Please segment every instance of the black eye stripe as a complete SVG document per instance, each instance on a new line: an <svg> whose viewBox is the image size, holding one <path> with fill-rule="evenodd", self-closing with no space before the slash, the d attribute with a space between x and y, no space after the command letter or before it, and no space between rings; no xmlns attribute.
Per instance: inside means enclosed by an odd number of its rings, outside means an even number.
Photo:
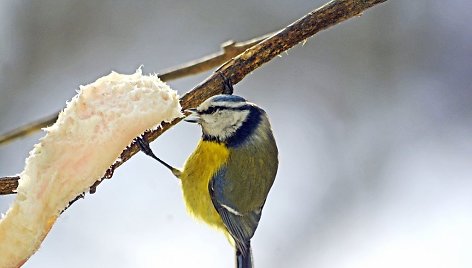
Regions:
<svg viewBox="0 0 472 268"><path fill-rule="evenodd" d="M264 116L265 112L260 108L251 104L247 104L237 108L231 108L225 107L225 109L230 110L243 110L248 112L248 114L241 126L229 137L224 137L214 136L203 133L203 140L210 141L214 141L219 143L223 142L229 147L237 147L245 143L258 127L261 123L261 121Z"/></svg>
<svg viewBox="0 0 472 268"><path fill-rule="evenodd" d="M214 107L210 107L204 111L199 112L202 114L212 114L221 109L221 107L213 106Z"/></svg>
<svg viewBox="0 0 472 268"><path fill-rule="evenodd" d="M198 112L201 114L212 114L220 110L224 110L239 111L249 110L250 106L248 105L244 105L239 107L234 107L216 106L212 106L203 111Z"/></svg>

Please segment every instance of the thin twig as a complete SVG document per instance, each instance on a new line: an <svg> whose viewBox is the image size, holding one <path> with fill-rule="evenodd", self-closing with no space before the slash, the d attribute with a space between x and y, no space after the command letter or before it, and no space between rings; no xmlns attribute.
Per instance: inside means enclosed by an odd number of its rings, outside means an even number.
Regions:
<svg viewBox="0 0 472 268"><path fill-rule="evenodd" d="M267 35L261 36L247 41L241 42L228 41L222 44L219 52L211 54L201 58L163 71L159 73L159 78L163 81L169 81L174 80L188 76L195 75L212 69L219 66L234 57L238 55L247 49L260 42L272 34ZM12 130L4 134L0 135L0 146L4 145L17 139L32 134L41 129L52 125L57 119L59 112L57 113L32 123L30 123Z"/></svg>
<svg viewBox="0 0 472 268"><path fill-rule="evenodd" d="M245 76L266 62L318 32L353 17L357 16L372 6L388 1L386 0L334 0L313 11L272 36L246 50L240 55L226 63L207 79L187 93L181 98L181 104L184 109L194 107L198 105L209 97L223 92L224 88L222 75L230 79L233 84L235 84L242 80ZM120 156L120 160L113 164L102 179L110 178L114 170L125 162L138 152L139 148L134 141L130 146L126 148ZM170 123L164 124L159 129L146 132L144 135L148 141L153 141L169 128L178 123L182 119L176 119ZM6 186L2 187L5 178L0 178L0 194L12 194L16 188ZM91 188L92 193L95 189L102 180L98 180ZM12 177L8 177L10 186ZM17 176L12 178L19 179Z"/></svg>
<svg viewBox="0 0 472 268"><path fill-rule="evenodd" d="M224 63L243 52L247 49L258 43L262 41L274 33L270 33L247 41L237 43L233 41L227 41L221 45L222 50L216 53L208 55L197 60L192 61L167 70L165 70L161 73L159 73L159 76L162 81L168 81L178 79L184 77L201 73L212 69L219 66Z"/></svg>
<svg viewBox="0 0 472 268"><path fill-rule="evenodd" d="M59 112L55 114L39 120L25 125L12 130L4 134L0 135L0 146L6 144L15 140L16 139L30 135L41 129L51 125L55 123L58 117Z"/></svg>

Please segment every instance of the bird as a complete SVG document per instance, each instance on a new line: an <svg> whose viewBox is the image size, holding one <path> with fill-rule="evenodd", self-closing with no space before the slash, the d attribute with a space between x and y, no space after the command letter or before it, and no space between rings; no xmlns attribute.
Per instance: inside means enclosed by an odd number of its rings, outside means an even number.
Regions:
<svg viewBox="0 0 472 268"><path fill-rule="evenodd" d="M224 94L210 97L197 107L185 111L190 113L184 120L191 123L196 123L200 125L202 130L202 136L194 152L189 156L184 165L183 169L174 168L155 156L146 140L141 137L137 139L138 144L142 151L167 167L181 182L183 196L188 212L196 218L223 232L235 249L235 263L237 268L253 268L253 259L251 247L251 240L258 226L266 199L274 182L278 167L278 150L270 123L267 114L263 109L240 96Z"/></svg>

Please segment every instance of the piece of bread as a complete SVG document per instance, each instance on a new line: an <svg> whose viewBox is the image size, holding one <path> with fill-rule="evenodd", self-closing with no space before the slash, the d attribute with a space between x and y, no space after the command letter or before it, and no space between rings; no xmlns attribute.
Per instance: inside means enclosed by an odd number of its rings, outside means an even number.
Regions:
<svg viewBox="0 0 472 268"><path fill-rule="evenodd" d="M37 250L59 215L72 199L84 192L97 180L101 178L118 157L124 148L129 145L134 138L163 121L170 121L182 115L178 97L175 91L171 89L155 75L145 76L139 68L133 75L124 75L113 72L91 84L81 87L77 94L67 105L55 124L45 129L46 135L34 147L26 161L25 170L21 173L16 198L4 217L0 221L0 268L19 267Z"/></svg>

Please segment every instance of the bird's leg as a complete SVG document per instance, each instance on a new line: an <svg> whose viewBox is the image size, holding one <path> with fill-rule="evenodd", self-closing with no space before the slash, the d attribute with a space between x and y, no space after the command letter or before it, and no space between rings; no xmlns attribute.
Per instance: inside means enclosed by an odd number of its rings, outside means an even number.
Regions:
<svg viewBox="0 0 472 268"><path fill-rule="evenodd" d="M155 155L150 147L149 143L145 137L146 136L141 136L143 137L137 137L136 140L137 144L142 152L156 160L170 170L177 178L180 176L181 172L179 169L175 168L167 163L160 159Z"/></svg>
<svg viewBox="0 0 472 268"><path fill-rule="evenodd" d="M223 94L232 95L234 90L233 88L233 84L231 80L224 75L224 74L220 72L219 74L223 79L223 83L224 87Z"/></svg>

